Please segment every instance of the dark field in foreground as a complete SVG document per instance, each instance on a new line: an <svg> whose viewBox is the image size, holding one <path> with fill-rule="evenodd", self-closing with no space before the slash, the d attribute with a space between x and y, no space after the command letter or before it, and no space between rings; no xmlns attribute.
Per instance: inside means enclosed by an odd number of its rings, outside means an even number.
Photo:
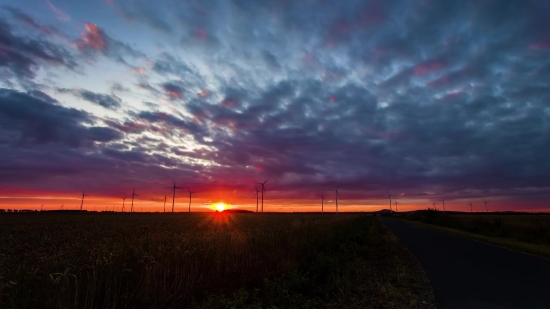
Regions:
<svg viewBox="0 0 550 309"><path fill-rule="evenodd" d="M518 250L550 258L550 215L542 214L502 214L480 213L455 213L430 210L411 213L405 213L396 215L397 218L424 223L434 226L456 230L458 232L463 231L462 236L468 236Z"/></svg>
<svg viewBox="0 0 550 309"><path fill-rule="evenodd" d="M0 216L0 304L2 308L285 308L431 308L431 289L416 261L376 217L355 215L253 214L36 214L5 214Z"/></svg>

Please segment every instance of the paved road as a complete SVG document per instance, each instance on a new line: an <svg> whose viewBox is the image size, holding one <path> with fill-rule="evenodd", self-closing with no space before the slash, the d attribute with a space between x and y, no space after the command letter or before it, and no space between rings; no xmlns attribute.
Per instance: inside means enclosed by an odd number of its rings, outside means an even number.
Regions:
<svg viewBox="0 0 550 309"><path fill-rule="evenodd" d="M453 309L458 308L475 309L479 308L488 309L500 309L517 308L522 309L541 308L550 309L550 261L548 260L494 246L470 239L458 237L390 218L381 218L386 224L402 241L419 260L431 280L438 309Z"/></svg>

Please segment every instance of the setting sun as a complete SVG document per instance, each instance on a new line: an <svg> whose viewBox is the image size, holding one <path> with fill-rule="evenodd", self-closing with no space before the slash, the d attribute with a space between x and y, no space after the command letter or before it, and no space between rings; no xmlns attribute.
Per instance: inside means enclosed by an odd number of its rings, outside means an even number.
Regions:
<svg viewBox="0 0 550 309"><path fill-rule="evenodd" d="M226 203L221 202L220 203L214 204L214 208L218 211L220 211L220 212L225 210L228 209L228 205L224 204Z"/></svg>

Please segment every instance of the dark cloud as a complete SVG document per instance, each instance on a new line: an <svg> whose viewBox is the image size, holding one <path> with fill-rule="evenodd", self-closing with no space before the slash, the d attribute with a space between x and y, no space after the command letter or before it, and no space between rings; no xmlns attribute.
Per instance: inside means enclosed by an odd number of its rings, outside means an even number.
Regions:
<svg viewBox="0 0 550 309"><path fill-rule="evenodd" d="M168 96L173 99L180 99L184 96L184 91L182 87L173 82L166 82L168 83L164 83L161 85L163 89Z"/></svg>
<svg viewBox="0 0 550 309"><path fill-rule="evenodd" d="M0 21L0 67L3 67L14 73L16 76L32 78L35 76L35 72L41 65L48 65L65 66L71 68L75 66L74 62L69 52L63 48L43 40L38 40L17 36L12 32L12 28L4 21Z"/></svg>
<svg viewBox="0 0 550 309"><path fill-rule="evenodd" d="M61 88L57 91L64 93L70 93L80 98L108 109L117 109L121 107L121 99L114 95L110 95L97 93L93 92L83 89L67 89Z"/></svg>
<svg viewBox="0 0 550 309"><path fill-rule="evenodd" d="M399 192L412 199L496 197L549 195L550 164L546 158L550 155L550 43L548 1L431 1L261 1L241 0L224 3L215 0L149 3L131 0L118 0L115 6L137 28L143 24L156 30L154 46L161 52L149 59L123 42L110 38L103 29L89 22L77 45L84 55L103 54L126 63L129 58L145 60L131 68L147 68L147 76L133 77L132 87L113 84L112 90L125 99L146 93L147 97L137 99L151 110L134 109L116 119L103 120L107 127L87 129L85 136L101 146L88 159L93 165L112 164L116 171L130 171L128 178L105 172L103 178L111 181L127 179L146 187L176 176L205 191L224 185L232 190L249 190L255 180L269 179L273 198L300 197L306 192L343 188L342 200L384 198L387 191ZM19 74L31 75L38 62L58 63L47 44L19 38L16 45L0 54L0 64ZM30 129L5 130L18 124L9 122L2 134L3 141L48 140ZM111 109L121 105L117 97L80 90L69 90L77 96ZM55 100L36 93L24 95L57 106ZM0 43L14 41L11 31L4 30ZM42 32L39 24L18 16L24 22ZM90 156L84 152L71 154L75 159ZM59 136L55 141L67 144L70 138ZM46 54L33 53L36 45ZM88 114L80 123L92 121Z"/></svg>
<svg viewBox="0 0 550 309"><path fill-rule="evenodd" d="M11 13L14 17L27 26L33 29L41 32L48 35L53 35L61 37L66 38L64 34L63 34L54 27L42 25L37 22L31 17L20 10L16 8L12 7L4 7L4 9Z"/></svg>
<svg viewBox="0 0 550 309"><path fill-rule="evenodd" d="M3 142L10 145L39 144L47 144L52 143L61 144L72 148L84 146L94 142L106 142L119 139L123 136L110 128L90 126L93 122L91 116L83 111L75 109L62 107L52 98L41 92L22 93L7 89L0 89L0 125L3 131L7 133Z"/></svg>

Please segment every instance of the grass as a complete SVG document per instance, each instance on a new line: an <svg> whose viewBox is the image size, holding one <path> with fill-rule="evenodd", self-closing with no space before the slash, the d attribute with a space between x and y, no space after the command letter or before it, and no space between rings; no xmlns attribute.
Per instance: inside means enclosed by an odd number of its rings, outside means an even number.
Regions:
<svg viewBox="0 0 550 309"><path fill-rule="evenodd" d="M433 298L428 284L417 263L380 221L373 217L357 215L259 214L47 214L0 214L0 308L431 308Z"/></svg>
<svg viewBox="0 0 550 309"><path fill-rule="evenodd" d="M429 210L420 212L400 214L396 217L407 220L420 225L437 229L441 231L486 242L500 246L543 257L550 258L550 215L530 214L494 214L476 213L472 214L450 213L444 213L440 211Z"/></svg>

